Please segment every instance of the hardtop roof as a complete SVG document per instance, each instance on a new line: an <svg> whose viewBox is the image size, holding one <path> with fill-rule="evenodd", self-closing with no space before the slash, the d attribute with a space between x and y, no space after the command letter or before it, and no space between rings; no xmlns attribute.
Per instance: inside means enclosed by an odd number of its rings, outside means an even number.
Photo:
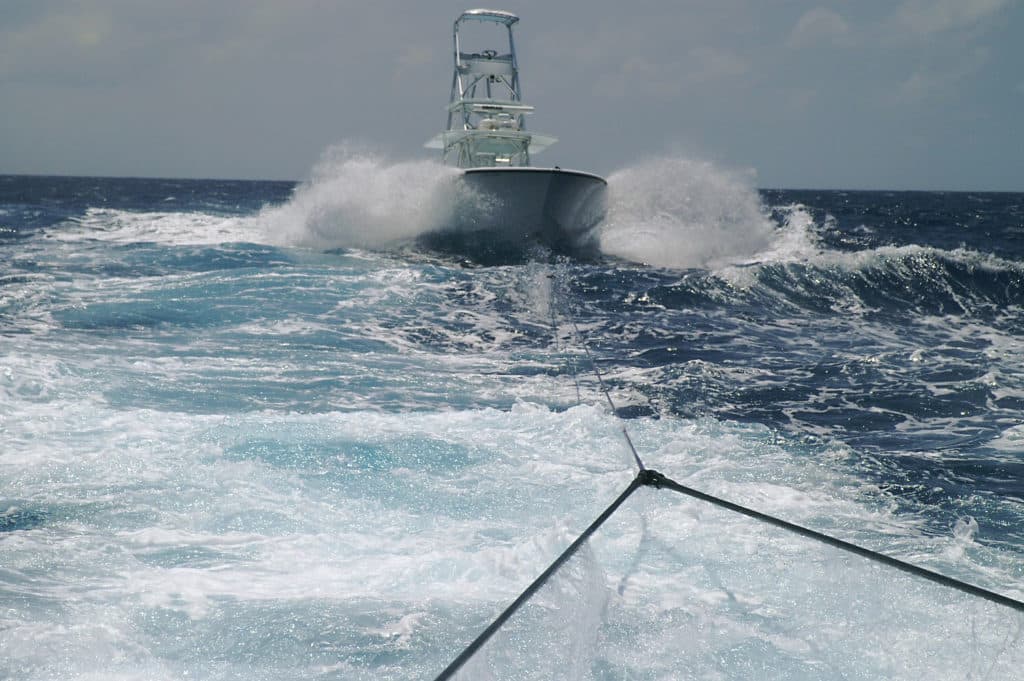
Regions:
<svg viewBox="0 0 1024 681"><path fill-rule="evenodd" d="M456 21L456 24L468 20L490 21L503 24L510 26L519 20L518 16L510 12L502 10L480 9L471 9L463 12Z"/></svg>

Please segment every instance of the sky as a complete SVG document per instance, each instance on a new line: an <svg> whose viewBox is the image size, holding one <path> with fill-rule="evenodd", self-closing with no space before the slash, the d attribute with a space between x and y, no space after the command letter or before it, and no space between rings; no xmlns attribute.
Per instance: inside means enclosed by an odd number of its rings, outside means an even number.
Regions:
<svg viewBox="0 0 1024 681"><path fill-rule="evenodd" d="M529 128L558 137L560 142L533 159L536 165L557 165L605 174L652 158L674 156L708 161L726 169L754 173L759 187L1024 191L1024 0L865 0L827 3L813 0L480 0L406 0L0 0L0 173L303 180L323 153L337 145L367 150L397 161L432 157L422 144L443 128L452 70L451 24L463 9L480 6L505 9L520 15L516 36L524 100L537 108Z"/></svg>

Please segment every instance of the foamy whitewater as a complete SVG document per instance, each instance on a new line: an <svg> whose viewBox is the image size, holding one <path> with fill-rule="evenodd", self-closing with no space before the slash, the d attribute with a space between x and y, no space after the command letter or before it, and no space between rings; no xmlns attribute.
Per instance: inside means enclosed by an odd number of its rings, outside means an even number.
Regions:
<svg viewBox="0 0 1024 681"><path fill-rule="evenodd" d="M586 262L536 253L527 263L473 267L473 254L434 253L417 246L416 237L443 227L463 195L451 174L431 162L390 162L372 153L332 150L304 183L0 177L0 679L432 679L630 483L636 472L621 433L624 425L646 463L677 481L1020 600L1024 598L1024 376L1020 369L1024 315L1024 195L757 190L753 178L687 158L655 158L611 175L609 216L597 233L604 257ZM574 559L461 672L466 679L1016 679L1024 665L1024 617L1006 608L878 566L664 490L636 492ZM587 359L595 357L619 412L611 414Z"/></svg>

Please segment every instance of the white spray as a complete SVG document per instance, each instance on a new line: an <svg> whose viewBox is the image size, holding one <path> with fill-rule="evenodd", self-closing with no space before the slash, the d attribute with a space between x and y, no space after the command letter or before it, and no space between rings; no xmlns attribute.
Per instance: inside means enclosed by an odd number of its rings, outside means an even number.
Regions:
<svg viewBox="0 0 1024 681"><path fill-rule="evenodd" d="M751 176L717 168L711 163L675 157L665 157L643 162L616 172L609 177L609 201L607 218L599 229L600 248L607 254L660 267L714 267L743 260L769 247L775 237L773 226L762 205Z"/></svg>
<svg viewBox="0 0 1024 681"><path fill-rule="evenodd" d="M429 160L389 162L378 155L356 150L348 145L339 145L326 150L308 180L297 188L292 199L284 205L266 209L260 217L270 239L277 244L315 248L380 248L405 241L449 223L464 190L456 180L459 171Z"/></svg>
<svg viewBox="0 0 1024 681"><path fill-rule="evenodd" d="M664 157L639 163L613 173L609 178L608 216L596 230L602 252L609 255L660 267L723 267L776 251L785 235L777 232L753 184L753 174L726 171L707 162L678 157ZM458 180L460 171L429 160L387 161L382 155L344 144L328 148L310 175L286 204L265 209L257 219L269 243L318 249L341 248L381 249L401 244L423 234L453 226L459 210L468 205L485 211L487 201Z"/></svg>

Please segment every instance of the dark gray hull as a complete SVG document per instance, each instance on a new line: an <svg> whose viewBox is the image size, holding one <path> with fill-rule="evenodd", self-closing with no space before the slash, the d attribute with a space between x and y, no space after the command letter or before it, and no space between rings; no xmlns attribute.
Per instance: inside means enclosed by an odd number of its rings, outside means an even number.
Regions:
<svg viewBox="0 0 1024 681"><path fill-rule="evenodd" d="M452 224L431 239L430 246L463 254L475 260L488 261L530 258L541 247L557 254L590 257L596 253L595 227L604 219L607 183L603 178L587 173L556 168L515 167L511 168L478 168L465 170L461 179L468 191L461 201Z"/></svg>

